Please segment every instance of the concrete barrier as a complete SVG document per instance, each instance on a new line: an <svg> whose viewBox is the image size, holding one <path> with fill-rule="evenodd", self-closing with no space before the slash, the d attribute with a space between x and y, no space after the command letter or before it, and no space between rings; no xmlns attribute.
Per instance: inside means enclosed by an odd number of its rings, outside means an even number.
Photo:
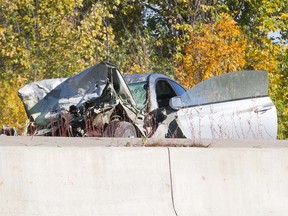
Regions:
<svg viewBox="0 0 288 216"><path fill-rule="evenodd" d="M233 148L187 149L174 149L170 149L171 155L171 164L173 188L175 207L178 214L182 216L207 215L219 216L228 215L237 215L241 216L246 215L260 216L267 215L287 215L288 207L288 149L275 149L271 148L259 149Z"/></svg>
<svg viewBox="0 0 288 216"><path fill-rule="evenodd" d="M125 215L169 215L175 215L172 204L167 149L163 148L156 149L134 148L95 148L91 147L81 148L33 147L21 147L1 147L0 152L0 216L28 216L37 215L66 216Z"/></svg>
<svg viewBox="0 0 288 216"><path fill-rule="evenodd" d="M244 144L239 141L205 141L206 144L196 145L203 147L187 148L172 147L171 141L161 140L156 141L169 147L127 147L139 142L143 144L142 140L120 139L88 139L62 138L0 137L0 216L16 216L47 215L51 216L106 215L115 215L196 216L217 215L221 216L264 215L287 215L288 207L288 141L248 141ZM189 140L177 140L177 145L190 147ZM115 141L117 147L102 147L105 146L115 146Z"/></svg>

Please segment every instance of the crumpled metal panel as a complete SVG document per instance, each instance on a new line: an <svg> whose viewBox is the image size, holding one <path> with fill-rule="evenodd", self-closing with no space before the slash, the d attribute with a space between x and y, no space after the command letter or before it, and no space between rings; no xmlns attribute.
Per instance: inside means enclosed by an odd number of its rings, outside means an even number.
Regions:
<svg viewBox="0 0 288 216"><path fill-rule="evenodd" d="M98 98L101 94L107 83L108 73L108 68L105 63L101 63L91 67L76 75L67 79L58 79L46 80L32 83L27 85L18 90L19 95L23 102L28 116L32 116L36 123L43 126L47 125L50 121L51 113L55 112L58 113L62 110L68 110L71 105L80 106L86 101L92 99Z"/></svg>
<svg viewBox="0 0 288 216"><path fill-rule="evenodd" d="M28 116L31 116L33 114L30 110L41 100L53 89L61 83L65 81L68 78L57 78L53 79L50 79L38 81L28 84L18 90L18 92L19 96L24 104L26 111Z"/></svg>

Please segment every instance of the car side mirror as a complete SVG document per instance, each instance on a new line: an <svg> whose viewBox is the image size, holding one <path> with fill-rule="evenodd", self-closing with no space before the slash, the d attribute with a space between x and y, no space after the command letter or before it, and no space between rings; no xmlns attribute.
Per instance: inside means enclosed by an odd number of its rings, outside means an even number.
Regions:
<svg viewBox="0 0 288 216"><path fill-rule="evenodd" d="M172 98L169 100L169 105L172 109L177 110L178 110L183 107L182 105L182 101L180 96L176 96Z"/></svg>

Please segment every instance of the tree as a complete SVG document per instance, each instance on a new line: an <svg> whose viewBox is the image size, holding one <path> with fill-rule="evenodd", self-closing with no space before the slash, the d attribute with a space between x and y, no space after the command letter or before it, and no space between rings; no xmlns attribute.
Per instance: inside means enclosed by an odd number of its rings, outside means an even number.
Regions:
<svg viewBox="0 0 288 216"><path fill-rule="evenodd" d="M23 109L18 109L20 103L17 98L17 89L26 83L41 79L59 77L66 77L78 72L91 65L104 60L114 63L123 73L146 73L157 72L176 77L188 87L192 86L202 80L225 72L243 69L263 69L269 71L270 83L270 94L277 106L279 119L279 138L287 137L286 99L281 96L285 94L287 83L285 78L287 67L287 44L281 41L287 40L288 18L287 6L288 0L244 0L162 0L73 0L61 1L49 0L45 1L35 0L0 0L0 87L2 91L0 95L0 122L8 123L6 116L11 116L16 125L20 125ZM272 32L277 32L281 35L280 42L272 39L268 36ZM6 108L9 101L11 109Z"/></svg>
<svg viewBox="0 0 288 216"><path fill-rule="evenodd" d="M181 74L180 80L185 87L190 87L200 82L213 76L219 75L223 73L231 72L241 70L245 64L245 57L246 41L235 21L227 14L221 14L215 23L207 24L203 24L192 30L188 44L184 48L184 55L176 55L177 60L180 60L177 69L178 74Z"/></svg>
<svg viewBox="0 0 288 216"><path fill-rule="evenodd" d="M283 52L279 54L279 70L278 72L271 75L270 96L271 94L272 99L274 102L277 109L278 119L278 138L281 139L287 139L288 137L288 106L287 108L288 100L288 49L287 45L283 48Z"/></svg>
<svg viewBox="0 0 288 216"><path fill-rule="evenodd" d="M82 7L83 0L63 1L58 1L50 0L46 1L30 0L0 0L0 43L1 47L0 58L0 87L2 91L0 95L1 111L0 122L14 126L18 126L23 123L23 116L24 110L17 95L17 89L29 82L36 80L59 77L66 77L78 72L100 61L108 59L110 50L114 48L114 37L111 26L106 22L111 15L104 5L96 2L92 4L89 10L84 14L80 14Z"/></svg>

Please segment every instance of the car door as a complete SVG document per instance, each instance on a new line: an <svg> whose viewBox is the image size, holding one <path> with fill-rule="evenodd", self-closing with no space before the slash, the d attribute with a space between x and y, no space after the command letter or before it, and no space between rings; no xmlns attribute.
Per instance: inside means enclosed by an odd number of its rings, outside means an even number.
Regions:
<svg viewBox="0 0 288 216"><path fill-rule="evenodd" d="M211 138L251 139L276 139L277 131L277 118L276 109L268 94L268 76L266 71L244 71L243 72L231 73L212 78L201 83L189 90L180 97L171 99L171 106L175 108L180 104L181 108L177 112L177 122L185 137L192 139Z"/></svg>
<svg viewBox="0 0 288 216"><path fill-rule="evenodd" d="M149 95L148 114L145 119L145 126L148 132L148 137L157 137L161 138L168 137L175 137L177 132L177 123L174 124L176 111L171 109L169 105L169 101L173 96L179 96L186 91L183 87L169 78L163 75L159 74L151 74L149 81Z"/></svg>

